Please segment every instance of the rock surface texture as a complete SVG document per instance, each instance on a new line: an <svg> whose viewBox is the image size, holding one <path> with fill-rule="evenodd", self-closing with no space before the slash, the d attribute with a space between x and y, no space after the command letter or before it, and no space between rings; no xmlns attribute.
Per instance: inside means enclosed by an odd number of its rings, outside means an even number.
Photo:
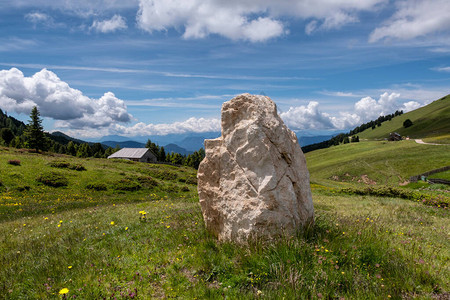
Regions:
<svg viewBox="0 0 450 300"><path fill-rule="evenodd" d="M242 94L223 104L221 116L222 136L216 139L205 141L206 158L201 162L198 172L198 193L201 207L207 229L223 241L233 241L246 244L251 239L265 240L287 235L293 235L299 229L314 222L314 211L306 162L295 134L289 130L278 115L275 103L269 97Z"/></svg>

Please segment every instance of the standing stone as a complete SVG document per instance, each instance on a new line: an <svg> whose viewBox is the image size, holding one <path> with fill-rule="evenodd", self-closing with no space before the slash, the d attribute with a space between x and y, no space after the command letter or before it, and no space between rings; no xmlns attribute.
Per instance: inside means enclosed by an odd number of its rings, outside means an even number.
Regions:
<svg viewBox="0 0 450 300"><path fill-rule="evenodd" d="M219 241L233 241L244 243L251 239L270 239L275 237L295 234L299 229L314 222L314 211L306 162L295 134L289 130L278 115L275 103L269 97L242 94L223 104L221 115L222 134L220 138L205 141L206 156L199 166L198 175L198 190L200 204L207 229L218 237Z"/></svg>

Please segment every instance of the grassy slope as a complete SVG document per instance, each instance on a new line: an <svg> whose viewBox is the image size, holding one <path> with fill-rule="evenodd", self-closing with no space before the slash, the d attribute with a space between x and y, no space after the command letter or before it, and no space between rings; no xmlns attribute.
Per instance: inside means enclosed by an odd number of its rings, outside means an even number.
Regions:
<svg viewBox="0 0 450 300"><path fill-rule="evenodd" d="M354 185L356 180L352 182L353 177L359 177L362 175L366 175L378 184L392 184L396 185L407 180L411 176L448 165L450 161L450 155L449 146L444 146L424 145L418 144L413 141L387 142L385 141L365 141L358 143L353 143L336 146L330 148L310 152L306 154L308 167L311 174L311 181L328 185L343 184L331 179L334 176L338 176L341 181L349 181Z"/></svg>
<svg viewBox="0 0 450 300"><path fill-rule="evenodd" d="M71 157L63 155L51 156L29 153L21 153L15 149L10 151L5 148L0 148L1 159L0 164L0 181L7 190L3 197L4 202L0 209L0 220L39 213L47 213L91 206L114 202L116 203L146 201L165 195L176 197L183 196L196 191L196 186L191 184L185 184L186 179L195 179L196 171L190 168L181 168L165 165L139 164L127 161L114 161L103 159L84 159ZM69 183L67 187L52 188L35 181L38 176L51 172L55 172L67 178ZM51 167L50 163L55 162L65 161L75 165L80 164L85 167L88 171L78 171ZM131 181L124 185L138 184L142 187L139 191L130 192L115 189L123 178ZM86 188L87 184L102 183L106 185L107 191L95 191ZM21 166L8 164L8 160L20 160ZM153 186L148 180L149 177L154 178L158 186ZM30 191L18 191L28 186ZM13 197L8 200L9 195Z"/></svg>
<svg viewBox="0 0 450 300"><path fill-rule="evenodd" d="M341 195L331 188L313 186L313 198L316 211L316 224L315 229L271 245L253 244L249 248L219 243L207 233L204 227L194 186L181 182L195 173L190 169L134 163L129 164L97 159L84 160L65 157L66 161L83 164L88 171L58 170L69 178L69 186L61 188L44 187L34 181L38 173L54 170L47 164L56 158L4 150L0 155L0 179L9 190L0 194L0 263L0 298L15 299L54 298L62 288L69 288L69 297L75 296L82 299L114 298L123 299L175 298L250 299L265 297L271 299L325 298L368 299L382 299L418 296L422 298L431 298L433 294L444 294L450 290L448 263L450 258L448 210L441 209L399 199ZM132 192L119 192L113 189L118 178L154 175L165 176L166 180L158 179L159 186ZM105 181L109 190L97 192L84 189L87 182ZM12 166L6 163L11 159L21 160L21 166ZM16 187L30 185L31 191L18 192ZM145 220L139 219L141 210L148 212ZM323 153L315 160L332 159ZM372 143L362 143L356 147L368 148ZM312 178L316 177L317 168L310 169ZM186 185L190 191L182 190ZM374 143L374 149L381 144Z"/></svg>
<svg viewBox="0 0 450 300"><path fill-rule="evenodd" d="M368 129L358 135L362 139L384 139L388 137L390 132L397 132L404 136L409 136L412 138L428 138L427 141L434 141L440 143L450 143L450 94L426 106L394 118L390 121L383 122L381 126L374 129ZM408 128L403 128L403 123L406 119L410 119L414 125Z"/></svg>

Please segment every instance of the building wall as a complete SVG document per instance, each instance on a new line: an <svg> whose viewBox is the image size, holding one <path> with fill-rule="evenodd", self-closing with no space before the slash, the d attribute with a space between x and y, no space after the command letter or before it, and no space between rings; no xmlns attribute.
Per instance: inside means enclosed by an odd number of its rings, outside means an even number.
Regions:
<svg viewBox="0 0 450 300"><path fill-rule="evenodd" d="M157 158L156 157L152 152L149 151L138 161L143 162L153 162L151 163L157 162Z"/></svg>

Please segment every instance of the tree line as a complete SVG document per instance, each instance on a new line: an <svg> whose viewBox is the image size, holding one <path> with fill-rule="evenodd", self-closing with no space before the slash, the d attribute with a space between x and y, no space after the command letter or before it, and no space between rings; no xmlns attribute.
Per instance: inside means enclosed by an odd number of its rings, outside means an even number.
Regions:
<svg viewBox="0 0 450 300"><path fill-rule="evenodd" d="M338 145L343 143L344 144L352 142L359 142L359 137L357 134L369 128L375 129L376 127L380 127L383 122L392 120L394 117L399 116L403 114L403 110L397 110L395 113L384 116L381 116L375 120L362 124L349 131L348 133L341 133L330 139L325 141L305 146L302 147L302 151L305 153L316 150L321 149L327 148Z"/></svg>
<svg viewBox="0 0 450 300"><path fill-rule="evenodd" d="M107 157L121 148L104 147L101 143L88 143L69 138L64 136L52 134L44 131L38 109L35 106L30 113L30 119L28 125L6 114L0 108L0 144L4 146L19 148L26 148L34 150L35 152L44 151L81 157L92 157L103 158Z"/></svg>
<svg viewBox="0 0 450 300"><path fill-rule="evenodd" d="M182 165L192 167L198 169L200 163L205 156L205 152L203 148L193 153L186 156L179 153L171 152L166 154L164 147L158 145L154 143L149 139L146 144L146 148L150 149L154 153L157 158L158 162L165 162L170 163L176 165Z"/></svg>
<svg viewBox="0 0 450 300"><path fill-rule="evenodd" d="M100 143L88 143L62 135L52 134L48 133L43 130L42 121L37 107L34 107L30 114L30 119L28 125L14 118L9 116L0 109L0 145L17 148L29 148L36 152L43 151L47 151L60 154L65 154L84 158L89 157L102 158L106 158L120 149L119 145L114 148L110 147L106 147ZM155 155L159 162L165 162L177 165L183 165L192 167L197 169L201 161L205 156L205 151L202 149L186 156L178 153L165 153L165 149L148 140L146 147L150 149Z"/></svg>

